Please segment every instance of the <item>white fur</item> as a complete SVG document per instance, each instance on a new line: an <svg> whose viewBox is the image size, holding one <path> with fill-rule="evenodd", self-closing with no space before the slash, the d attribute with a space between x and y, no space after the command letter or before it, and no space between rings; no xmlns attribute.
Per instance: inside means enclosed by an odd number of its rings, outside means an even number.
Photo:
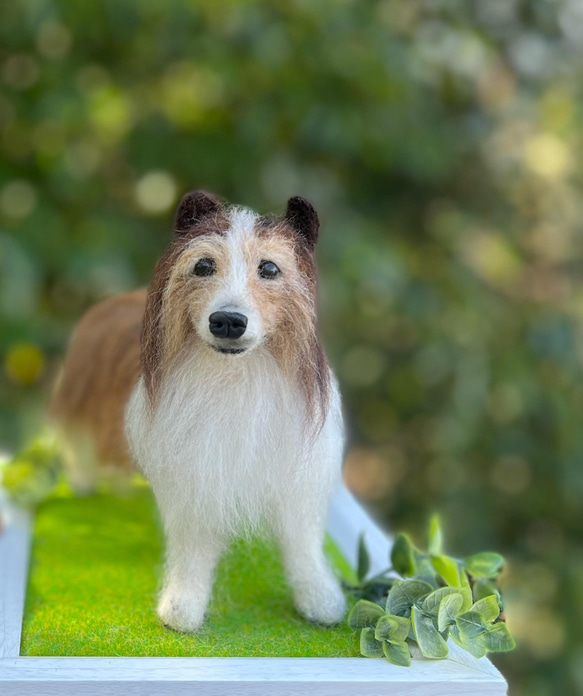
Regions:
<svg viewBox="0 0 583 696"><path fill-rule="evenodd" d="M247 329L239 344L247 349L252 348L259 344L263 338L263 325L260 314L248 289L248 269L244 252L245 243L254 233L254 226L258 216L255 212L247 209L234 207L230 213L230 228L227 235L228 254L230 262L228 271L224 276L220 286L207 307L201 314L197 327L197 333L210 344L216 343L209 330L208 316L215 311L227 311L238 312L245 315L248 319Z"/></svg>
<svg viewBox="0 0 583 696"><path fill-rule="evenodd" d="M194 341L185 347L170 375L163 381L154 410L150 409L142 379L137 383L126 411L126 429L132 453L151 483L160 510L167 539L167 575L157 611L164 623L179 631L195 631L202 623L211 594L214 568L229 539L265 524L279 540L287 573L298 610L309 619L326 624L340 622L345 612L345 598L323 555L322 547L328 499L342 464L343 430L339 392L333 379L329 412L317 437L305 433L306 404L299 388L289 382L264 344L239 356L220 355L202 341ZM240 247L246 236L253 233L254 217L247 211L235 211L229 236L231 268L209 311L223 303L247 314L253 309L246 287L247 271Z"/></svg>

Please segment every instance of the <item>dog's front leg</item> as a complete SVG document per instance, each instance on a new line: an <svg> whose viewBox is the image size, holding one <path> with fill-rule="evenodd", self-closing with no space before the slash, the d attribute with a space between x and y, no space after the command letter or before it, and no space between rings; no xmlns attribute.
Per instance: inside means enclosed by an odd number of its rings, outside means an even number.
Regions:
<svg viewBox="0 0 583 696"><path fill-rule="evenodd" d="M158 603L158 615L165 625L177 631L186 632L196 631L204 622L205 614L211 595L215 568L224 547L218 538L213 539L210 534L184 534L185 530L167 531L167 564L165 584Z"/></svg>
<svg viewBox="0 0 583 696"><path fill-rule="evenodd" d="M342 620L346 610L346 601L338 581L330 568L323 551L324 528L323 523L316 514L311 515L304 510L299 511L287 506L280 512L277 530L288 580L293 592L296 608L308 620L325 625L334 625Z"/></svg>

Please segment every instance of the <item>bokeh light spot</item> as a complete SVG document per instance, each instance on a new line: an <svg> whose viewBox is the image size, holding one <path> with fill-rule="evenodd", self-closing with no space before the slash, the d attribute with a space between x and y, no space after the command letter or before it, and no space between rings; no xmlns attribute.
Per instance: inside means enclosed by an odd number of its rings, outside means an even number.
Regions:
<svg viewBox="0 0 583 696"><path fill-rule="evenodd" d="M90 98L90 118L100 136L108 143L114 143L122 139L131 128L132 122L131 103L127 95L110 86L94 90Z"/></svg>
<svg viewBox="0 0 583 696"><path fill-rule="evenodd" d="M137 182L135 190L136 201L141 209L149 214L158 214L166 212L175 202L177 194L177 187L175 179L168 172L162 171L154 171L146 174Z"/></svg>
<svg viewBox="0 0 583 696"><path fill-rule="evenodd" d="M0 210L8 217L15 219L20 219L28 217L33 211L36 206L37 198L34 187L28 182L21 180L16 180L7 184L2 190L0 194Z"/></svg>
<svg viewBox="0 0 583 696"><path fill-rule="evenodd" d="M37 48L39 52L43 57L51 59L59 59L65 56L70 49L72 42L72 38L71 33L67 27L60 22L51 20L43 22L38 32L37 39Z"/></svg>
<svg viewBox="0 0 583 696"><path fill-rule="evenodd" d="M396 448L388 446L378 450L372 448L356 447L351 449L347 454L344 471L344 478L349 488L359 497L370 500L379 500L385 497L394 489L405 473L405 462L402 452Z"/></svg>
<svg viewBox="0 0 583 696"><path fill-rule="evenodd" d="M461 254L464 260L479 277L497 287L504 287L516 276L520 269L519 261L514 251L506 239L500 234L478 230L468 230L465 238L461 240L460 247Z"/></svg>
<svg viewBox="0 0 583 696"><path fill-rule="evenodd" d="M499 459L495 464L492 470L491 477L492 483L502 492L508 495L520 495L527 489L531 482L532 477L529 463L521 457L513 456L506 456Z"/></svg>
<svg viewBox="0 0 583 696"><path fill-rule="evenodd" d="M375 348L366 346L357 346L349 351L345 356L342 365L342 375L347 382L355 386L368 386L378 381L384 371L386 363L386 359L382 352Z"/></svg>
<svg viewBox="0 0 583 696"><path fill-rule="evenodd" d="M11 56L5 61L2 67L2 78L7 85L17 90L22 91L29 89L37 82L39 74L39 69L36 60L30 55L18 53Z"/></svg>
<svg viewBox="0 0 583 696"><path fill-rule="evenodd" d="M561 139L550 133L544 133L535 136L526 141L524 156L526 164L534 173L549 179L558 179L566 173L570 164L570 160L569 153L565 144Z"/></svg>

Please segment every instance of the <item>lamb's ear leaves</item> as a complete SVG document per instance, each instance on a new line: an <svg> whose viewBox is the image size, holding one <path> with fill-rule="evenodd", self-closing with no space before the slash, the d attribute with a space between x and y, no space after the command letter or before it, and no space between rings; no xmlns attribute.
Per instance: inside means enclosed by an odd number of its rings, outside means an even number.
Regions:
<svg viewBox="0 0 583 696"><path fill-rule="evenodd" d="M487 649L481 637L471 640L462 639L460 643L461 647L462 647L476 658L479 659L485 656L487 652Z"/></svg>
<svg viewBox="0 0 583 696"><path fill-rule="evenodd" d="M488 629L482 617L478 612L470 610L456 617L456 626L459 632L459 638L463 647L473 655L478 658L482 657L486 654L487 649L482 638Z"/></svg>
<svg viewBox="0 0 583 696"><path fill-rule="evenodd" d="M354 606L350 612L348 618L348 625L354 630L369 627L374 627L381 616L385 614L382 608L376 603L365 600L359 600Z"/></svg>
<svg viewBox="0 0 583 696"><path fill-rule="evenodd" d="M446 596L440 603L437 617L438 623L438 630L442 632L446 631L451 625L455 624L455 619L459 614L461 612L464 600L460 593L454 593Z"/></svg>
<svg viewBox="0 0 583 696"><path fill-rule="evenodd" d="M465 569L472 575L477 578L496 578L502 569L505 563L504 559L500 554L493 552L482 552L468 557L464 559Z"/></svg>
<svg viewBox="0 0 583 696"><path fill-rule="evenodd" d="M434 588L438 586L435 582L437 575L431 561L431 557L427 554L420 553L416 551L415 554L415 571L414 575L427 581L434 585Z"/></svg>
<svg viewBox="0 0 583 696"><path fill-rule="evenodd" d="M390 561L394 570L404 577L410 576L415 574L415 567L414 548L408 536L401 533L395 537L391 551Z"/></svg>
<svg viewBox="0 0 583 696"><path fill-rule="evenodd" d="M516 645L514 640L510 633L510 632L505 623L499 622L487 630L482 636L482 640L487 650L493 652L507 652L513 650Z"/></svg>
<svg viewBox="0 0 583 696"><path fill-rule="evenodd" d="M465 647L461 638L461 636L458 628L457 625L454 625L450 627L450 636L457 645L465 649Z"/></svg>
<svg viewBox="0 0 583 696"><path fill-rule="evenodd" d="M439 555L437 556L432 556L431 559L432 566L448 585L460 588L461 584L460 570L458 564L454 559L444 555Z"/></svg>
<svg viewBox="0 0 583 696"><path fill-rule="evenodd" d="M431 555L439 555L442 553L443 539L443 534L441 528L439 517L437 515L433 515L430 522L428 550Z"/></svg>
<svg viewBox="0 0 583 696"><path fill-rule="evenodd" d="M474 611L479 612L487 624L491 623L500 615L500 609L496 595L490 595L475 602L471 608Z"/></svg>
<svg viewBox="0 0 583 696"><path fill-rule="evenodd" d="M472 640L483 633L487 630L487 626L484 621L482 615L474 610L470 610L459 615L456 619L456 624L458 627L463 640Z"/></svg>
<svg viewBox="0 0 583 696"><path fill-rule="evenodd" d="M424 657L435 659L440 659L448 656L448 648L445 640L440 634L434 624L432 619L416 607L413 607L411 613L412 626L417 643Z"/></svg>
<svg viewBox="0 0 583 696"><path fill-rule="evenodd" d="M395 582L392 587L387 598L386 609L387 613L402 616L409 617L412 606L430 593L434 589L428 582L412 579L409 579Z"/></svg>
<svg viewBox="0 0 583 696"><path fill-rule="evenodd" d="M408 636L411 623L409 619L394 615L386 614L380 617L376 625L375 632L375 636L377 640L389 640L395 642L403 642Z"/></svg>
<svg viewBox="0 0 583 696"><path fill-rule="evenodd" d="M411 664L411 656L408 645L404 642L384 642L382 646L383 648L384 654L388 661L395 665L409 667Z"/></svg>
<svg viewBox="0 0 583 696"><path fill-rule="evenodd" d="M467 573L463 567L460 571L460 585L462 588L466 588L471 590L471 584Z"/></svg>
<svg viewBox="0 0 583 696"><path fill-rule="evenodd" d="M478 578L473 585L473 595L475 602L489 596L495 596L500 607L503 607L503 603L501 595L494 581L486 578Z"/></svg>
<svg viewBox="0 0 583 696"><path fill-rule="evenodd" d="M358 558L357 575L359 582L363 582L368 574L370 567L370 556L365 541L363 532L359 537L358 550Z"/></svg>
<svg viewBox="0 0 583 696"><path fill-rule="evenodd" d="M199 190L187 194L183 197L177 209L175 218L174 229L178 235L182 234L190 230L203 218L219 212L222 207L221 201L215 195L205 191Z"/></svg>
<svg viewBox="0 0 583 696"><path fill-rule="evenodd" d="M375 639L375 633L373 628L368 627L362 629L360 636L360 652L365 657L376 658L380 658L384 656L383 647L382 643Z"/></svg>
<svg viewBox="0 0 583 696"><path fill-rule="evenodd" d="M466 611L470 609L472 602L471 590L460 587L452 587L448 586L439 588L430 593L425 599L422 606L424 612L433 616L437 616L438 614L439 607L443 599L450 595L459 594L462 598L462 610Z"/></svg>
<svg viewBox="0 0 583 696"><path fill-rule="evenodd" d="M298 195L288 200L285 218L298 235L305 246L310 250L314 249L318 240L320 225L317 213L311 203Z"/></svg>
<svg viewBox="0 0 583 696"><path fill-rule="evenodd" d="M496 652L508 652L515 648L515 642L506 625L501 622L488 627L485 623L482 615L473 609L456 617L456 626L452 630L452 635L455 641L477 658L483 657L487 651Z"/></svg>

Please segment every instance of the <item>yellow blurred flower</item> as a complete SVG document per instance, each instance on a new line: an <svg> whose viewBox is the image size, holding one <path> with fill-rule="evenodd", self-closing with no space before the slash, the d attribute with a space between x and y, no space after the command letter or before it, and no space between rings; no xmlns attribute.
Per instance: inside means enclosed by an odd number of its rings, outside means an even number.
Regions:
<svg viewBox="0 0 583 696"><path fill-rule="evenodd" d="M27 386L32 384L37 381L44 372L45 364L45 359L42 351L38 346L28 343L21 343L13 346L9 349L5 357L4 364L5 370L9 378L16 383L20 385Z"/></svg>

